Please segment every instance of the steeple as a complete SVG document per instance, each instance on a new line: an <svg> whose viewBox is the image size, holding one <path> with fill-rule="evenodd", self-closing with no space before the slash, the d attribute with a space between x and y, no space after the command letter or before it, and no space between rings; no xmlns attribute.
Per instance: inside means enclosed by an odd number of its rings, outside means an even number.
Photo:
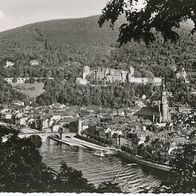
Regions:
<svg viewBox="0 0 196 196"><path fill-rule="evenodd" d="M166 91L166 78L163 78L162 81L162 92L165 91Z"/></svg>
<svg viewBox="0 0 196 196"><path fill-rule="evenodd" d="M169 106L167 96L166 81L166 80L165 78L162 82L162 86L161 99L161 112L162 120L160 121L165 122L169 122L170 120L169 110Z"/></svg>
<svg viewBox="0 0 196 196"><path fill-rule="evenodd" d="M161 98L161 103L163 104L167 104L168 100L167 101L167 96L166 83L166 79L163 79L162 84Z"/></svg>

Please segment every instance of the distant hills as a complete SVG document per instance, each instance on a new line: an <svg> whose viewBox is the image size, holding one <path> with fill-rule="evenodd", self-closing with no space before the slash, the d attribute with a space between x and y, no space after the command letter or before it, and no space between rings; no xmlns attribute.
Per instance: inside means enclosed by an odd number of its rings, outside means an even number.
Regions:
<svg viewBox="0 0 196 196"><path fill-rule="evenodd" d="M0 66L4 65L6 60L10 60L15 61L15 64L22 65L26 65L31 60L35 59L39 60L42 67L50 67L67 66L66 62L69 60L78 62L84 65L98 66L106 64L108 67L108 64L112 47L116 42L119 32L118 28L122 22L122 18L117 22L116 27L112 30L107 23L100 29L97 23L99 16L92 16L90 17L75 19L65 19L46 21L27 25L6 31L0 33ZM182 30L190 29L191 24L188 22L182 25ZM134 43L132 44L133 50L137 50Z"/></svg>
<svg viewBox="0 0 196 196"><path fill-rule="evenodd" d="M77 19L64 19L41 22L36 23L16 28L11 30L5 31L0 33L0 59L3 63L7 58L14 61L20 59L20 63L27 60L32 59L39 59L44 65L53 66L53 65L57 66L62 64L69 59L83 63L87 64L90 63L103 62L107 61L111 48L111 44L115 43L117 39L118 33L118 28L112 30L109 25L105 25L100 29L97 22L98 20L98 16L94 16L90 17Z"/></svg>

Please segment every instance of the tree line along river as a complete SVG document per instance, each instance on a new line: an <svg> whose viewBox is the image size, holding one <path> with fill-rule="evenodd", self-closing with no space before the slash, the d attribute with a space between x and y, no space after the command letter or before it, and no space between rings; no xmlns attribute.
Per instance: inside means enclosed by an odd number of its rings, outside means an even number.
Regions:
<svg viewBox="0 0 196 196"><path fill-rule="evenodd" d="M144 189L148 189L159 186L162 180L167 177L166 176L154 171L147 168L143 168L139 165L132 163L126 163L119 158L113 155L106 156L101 158L93 155L93 150L89 149L86 149L78 147L73 147L63 144L59 144L49 139L41 145L40 152L43 158L43 160L47 165L56 170L60 169L61 161L65 161L67 165L83 172L83 177L87 179L91 183L92 183L96 186L101 183L105 181L110 181L118 183L122 191L122 192L133 193L138 193L144 190Z"/></svg>

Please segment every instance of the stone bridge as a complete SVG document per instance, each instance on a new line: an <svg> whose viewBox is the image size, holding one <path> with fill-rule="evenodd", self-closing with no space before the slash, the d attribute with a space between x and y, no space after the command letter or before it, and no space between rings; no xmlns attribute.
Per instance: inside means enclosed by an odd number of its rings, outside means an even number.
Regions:
<svg viewBox="0 0 196 196"><path fill-rule="evenodd" d="M75 133L67 133L51 132L30 132L28 133L19 133L18 137L19 136L21 138L27 138L33 135L35 135L39 136L42 140L42 142L45 142L47 139L52 137L60 139L64 139L66 136L71 137L75 136L77 134Z"/></svg>

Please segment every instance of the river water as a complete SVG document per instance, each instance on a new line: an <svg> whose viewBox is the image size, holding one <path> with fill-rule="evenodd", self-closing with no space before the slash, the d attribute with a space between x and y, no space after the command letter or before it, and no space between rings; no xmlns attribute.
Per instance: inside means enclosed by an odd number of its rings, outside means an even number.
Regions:
<svg viewBox="0 0 196 196"><path fill-rule="evenodd" d="M141 166L136 164L130 163L129 164L124 162L119 158L113 155L101 158L94 155L93 154L92 150L88 149L81 148L68 146L63 144L58 144L48 139L45 143L43 143L40 149L40 152L43 157L43 160L47 165L56 170L59 170L61 161L65 161L67 165L82 171L83 177L87 179L91 183L92 183L96 186L104 181L108 181L117 182L121 188L122 192L137 193L141 192L145 188L157 187L161 182L161 176L164 176L156 173L147 169L141 168Z"/></svg>

